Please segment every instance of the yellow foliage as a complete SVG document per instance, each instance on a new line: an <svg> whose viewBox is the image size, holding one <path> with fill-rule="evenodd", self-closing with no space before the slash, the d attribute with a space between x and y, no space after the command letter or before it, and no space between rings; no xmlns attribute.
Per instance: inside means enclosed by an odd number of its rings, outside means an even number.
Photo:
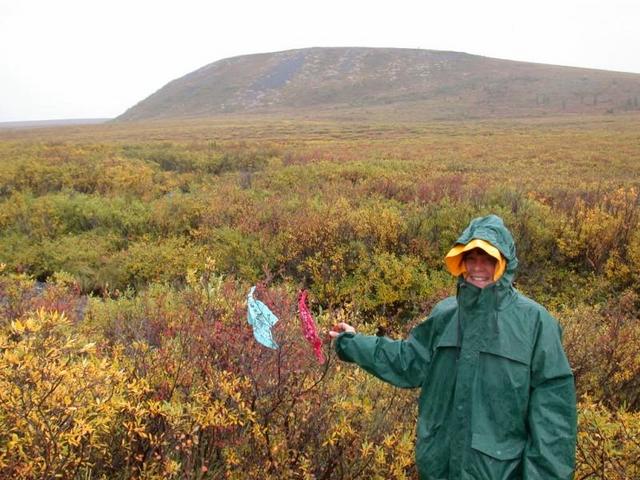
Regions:
<svg viewBox="0 0 640 480"><path fill-rule="evenodd" d="M640 412L628 412L623 409L612 411L588 397L581 400L579 411L579 423L576 478L591 479L626 480L640 478L640 421Z"/></svg>
<svg viewBox="0 0 640 480"><path fill-rule="evenodd" d="M627 188L620 188L603 196L601 200L590 206L585 200L578 198L575 203L573 214L565 218L561 224L557 242L558 249L566 257L570 259L583 258L589 267L598 271L602 269L611 255L619 254L628 244L633 228L638 222L637 204L638 200L638 191L633 187Z"/></svg>
<svg viewBox="0 0 640 480"><path fill-rule="evenodd" d="M0 361L0 418L4 426L0 435L0 449L4 452L0 460L0 473L8 478L72 478L81 468L90 467L93 455L107 454L109 439L114 423L123 404L134 399L129 390L125 376L118 366L118 361L99 358L94 355L95 345L85 341L71 333L71 325L64 315L39 310L26 318L12 322L8 339L3 343Z"/></svg>

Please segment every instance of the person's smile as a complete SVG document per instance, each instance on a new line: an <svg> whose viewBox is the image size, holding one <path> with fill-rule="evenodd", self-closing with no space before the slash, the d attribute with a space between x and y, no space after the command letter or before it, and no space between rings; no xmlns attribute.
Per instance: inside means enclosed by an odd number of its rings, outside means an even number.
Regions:
<svg viewBox="0 0 640 480"><path fill-rule="evenodd" d="M464 258L465 268L467 272L466 280L473 285L479 288L484 288L492 283L496 264L496 259L479 249L474 249L467 254Z"/></svg>

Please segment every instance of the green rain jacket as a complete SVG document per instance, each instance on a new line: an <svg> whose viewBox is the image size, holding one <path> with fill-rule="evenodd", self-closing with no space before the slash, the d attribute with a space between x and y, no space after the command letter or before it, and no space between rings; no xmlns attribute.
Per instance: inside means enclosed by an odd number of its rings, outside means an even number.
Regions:
<svg viewBox="0 0 640 480"><path fill-rule="evenodd" d="M573 376L561 343L561 330L557 321L540 305L516 291L512 284L518 263L513 238L499 217L492 215L474 219L456 242L464 244L475 238L482 239L497 247L508 262L505 274L495 283L481 289L465 281L461 275L458 279L457 294L438 303L427 320L415 327L406 340L394 341L387 338L342 332L335 344L339 359L357 364L370 373L398 387L421 388L416 436L416 461L420 478L424 480L484 479L489 480L548 480L573 478L576 437L576 402Z"/></svg>

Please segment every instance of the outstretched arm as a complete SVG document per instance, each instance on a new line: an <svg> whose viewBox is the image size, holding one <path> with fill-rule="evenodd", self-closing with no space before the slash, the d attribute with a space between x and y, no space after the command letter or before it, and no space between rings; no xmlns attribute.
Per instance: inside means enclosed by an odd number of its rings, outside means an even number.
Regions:
<svg viewBox="0 0 640 480"><path fill-rule="evenodd" d="M354 328L347 324L338 324L339 332L329 332L336 340L335 346L339 359L355 363L368 372L389 383L402 388L415 388L422 384L427 366L430 361L430 353L428 347L424 341L425 328L424 323L414 329L406 340L394 340L384 337L357 334Z"/></svg>

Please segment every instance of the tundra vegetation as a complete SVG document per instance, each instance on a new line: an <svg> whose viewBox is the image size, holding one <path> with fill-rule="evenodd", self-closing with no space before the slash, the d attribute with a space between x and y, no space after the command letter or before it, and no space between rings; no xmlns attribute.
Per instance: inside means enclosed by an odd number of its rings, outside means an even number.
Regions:
<svg viewBox="0 0 640 480"><path fill-rule="evenodd" d="M296 318L296 291L308 288L311 308L322 331L343 320L366 332L402 337L441 299L454 292L454 283L443 267L442 257L471 217L499 213L515 235L521 264L516 287L546 306L560 320L579 395L579 429L576 479L640 479L640 225L640 119L638 115L580 118L386 124L270 120L265 118L123 124L0 132L0 477L22 479L416 479L413 461L416 392L392 388L339 361L326 345L327 363L319 366ZM246 293L258 283L257 295L281 318L273 333L281 348L275 352L256 343L246 319Z"/></svg>

